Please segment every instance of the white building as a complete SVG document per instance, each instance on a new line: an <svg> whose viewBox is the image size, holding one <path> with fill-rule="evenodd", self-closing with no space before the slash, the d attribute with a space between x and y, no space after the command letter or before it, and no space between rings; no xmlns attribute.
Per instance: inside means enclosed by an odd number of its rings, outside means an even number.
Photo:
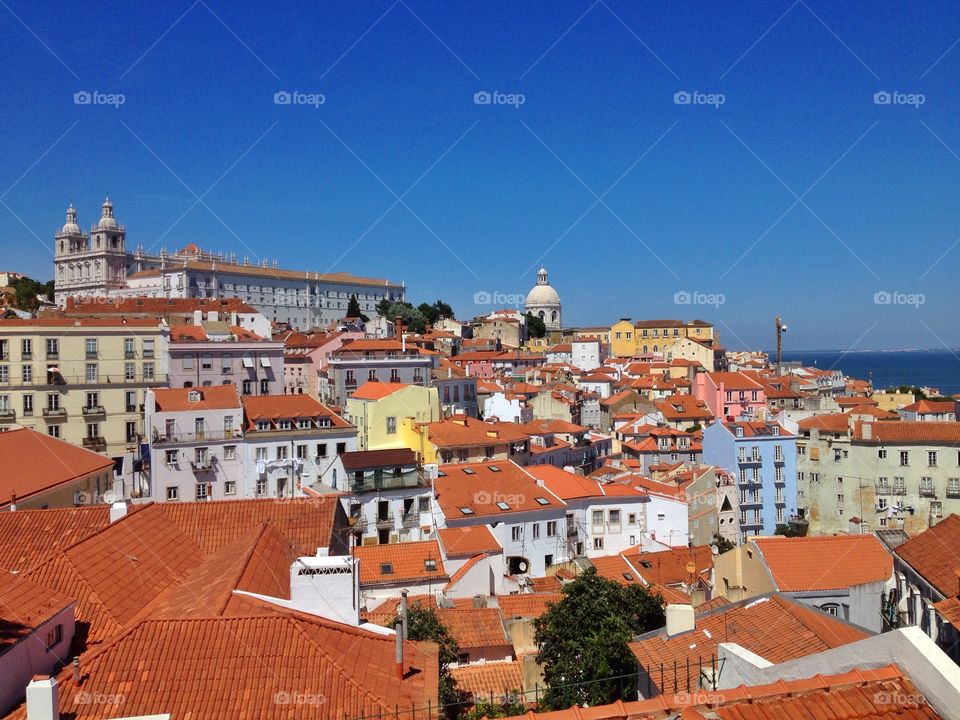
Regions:
<svg viewBox="0 0 960 720"><path fill-rule="evenodd" d="M537 275L537 283L530 291L525 300L525 310L544 321L547 331L560 330L562 326L561 303L559 295L548 281L548 274L545 268L541 267Z"/></svg>

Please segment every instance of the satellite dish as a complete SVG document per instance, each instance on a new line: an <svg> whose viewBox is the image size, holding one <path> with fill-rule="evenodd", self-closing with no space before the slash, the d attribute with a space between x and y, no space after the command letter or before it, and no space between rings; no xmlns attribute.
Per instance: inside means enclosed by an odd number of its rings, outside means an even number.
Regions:
<svg viewBox="0 0 960 720"><path fill-rule="evenodd" d="M696 571L696 565L693 561L689 561L685 567L687 573L693 575Z"/></svg>
<svg viewBox="0 0 960 720"><path fill-rule="evenodd" d="M518 568L521 573L525 573L528 569L528 565L526 561L522 561L518 564Z"/></svg>

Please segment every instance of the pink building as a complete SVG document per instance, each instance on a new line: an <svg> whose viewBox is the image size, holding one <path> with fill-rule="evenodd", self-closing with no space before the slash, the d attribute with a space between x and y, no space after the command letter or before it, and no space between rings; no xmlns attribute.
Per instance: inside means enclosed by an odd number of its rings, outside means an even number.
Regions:
<svg viewBox="0 0 960 720"><path fill-rule="evenodd" d="M744 374L736 372L697 373L694 383L694 393L696 397L705 402L715 418L722 421L748 420L765 418L766 398L762 385Z"/></svg>
<svg viewBox="0 0 960 720"><path fill-rule="evenodd" d="M316 398L320 398L320 375L326 371L328 355L341 347L345 341L365 338L364 331L339 331L337 332L309 333L290 332L276 338L284 341L284 394L307 394Z"/></svg>

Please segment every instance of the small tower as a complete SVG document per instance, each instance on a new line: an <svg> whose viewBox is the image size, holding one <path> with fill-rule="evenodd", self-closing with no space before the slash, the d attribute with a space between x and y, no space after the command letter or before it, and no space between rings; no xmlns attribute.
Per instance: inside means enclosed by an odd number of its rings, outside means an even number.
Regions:
<svg viewBox="0 0 960 720"><path fill-rule="evenodd" d="M86 241L87 237L83 234L77 221L77 211L71 202L66 211L66 222L59 231L55 235L55 256L57 257L76 252L81 252L87 249Z"/></svg>
<svg viewBox="0 0 960 720"><path fill-rule="evenodd" d="M125 246L125 229L118 224L114 216L113 206L108 196L102 205L101 217L98 223L91 231L91 241L90 250L103 250L124 252Z"/></svg>

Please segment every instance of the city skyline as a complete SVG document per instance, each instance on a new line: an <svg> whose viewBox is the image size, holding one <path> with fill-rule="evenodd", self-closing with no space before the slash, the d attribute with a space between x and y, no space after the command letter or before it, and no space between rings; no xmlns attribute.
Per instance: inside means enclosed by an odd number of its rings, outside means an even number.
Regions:
<svg viewBox="0 0 960 720"><path fill-rule="evenodd" d="M83 228L95 223L100 204L109 193L132 247L175 250L192 242L206 249L279 260L280 267L390 278L406 284L413 304L443 298L464 318L494 309L474 302L478 294L524 297L542 263L564 302L564 325L603 325L623 317L704 319L715 324L727 348L770 348L774 313L790 324L789 349L955 348L960 341L952 304L960 212L949 190L960 180L960 138L953 123L960 97L950 83L960 62L960 17L946 5L911 10L880 2L865 19L842 9L802 2L715 9L641 9L617 2L559 3L549 13L525 7L476 7L404 2L330 6L323 14L300 14L294 4L236 17L229 6L200 2L178 8L65 10L52 17L24 3L9 3L0 37L19 51L1 72L10 100L0 112L8 130L0 172L0 247L6 269L51 279L53 234L72 200Z"/></svg>

